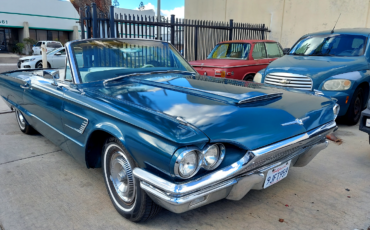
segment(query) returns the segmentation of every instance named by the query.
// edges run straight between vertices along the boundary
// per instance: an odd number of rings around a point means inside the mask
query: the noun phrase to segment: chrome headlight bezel
[[[202,165],[202,153],[196,148],[188,148],[183,151],[180,154],[177,158],[174,167],[174,175],[182,179],[187,179],[193,177],[200,169]],[[182,175],[179,169],[180,165],[182,160],[186,158],[186,156],[190,156],[188,155],[193,153],[194,152],[196,154],[197,158],[197,163],[196,168],[191,174],[187,175]]]
[[[346,79],[331,79],[329,80],[324,82],[324,84],[322,86],[322,90],[331,91],[343,91],[347,90],[351,88],[352,82],[350,80]],[[333,84],[335,83],[339,85],[335,88],[332,87],[334,86],[329,86],[329,84]]]
[[[211,144],[206,146],[202,152],[203,159],[202,168],[209,171],[212,170],[216,169],[222,162],[225,156],[226,150],[224,145],[220,143],[215,143],[217,144]],[[218,158],[215,164],[208,166],[210,165],[207,165],[205,158],[208,151],[214,147],[217,147],[218,153]]]
[[[340,107],[339,104],[335,104],[333,108],[334,118],[335,120],[337,118],[340,111]]]

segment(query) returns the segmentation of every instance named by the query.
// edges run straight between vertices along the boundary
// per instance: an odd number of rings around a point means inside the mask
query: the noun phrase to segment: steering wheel
[[[150,64],[146,64],[141,67],[142,68],[147,68],[156,67],[154,65]]]

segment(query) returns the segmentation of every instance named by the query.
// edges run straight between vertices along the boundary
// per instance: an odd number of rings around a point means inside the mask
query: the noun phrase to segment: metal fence
[[[233,20],[226,22],[218,22],[197,20],[179,19],[172,14],[170,18],[149,16],[142,16],[115,14],[113,5],[110,9],[108,16],[98,10],[95,3],[92,3],[91,7],[86,5],[85,9],[80,9],[80,17],[81,33],[82,39],[89,38],[133,38],[158,39],[172,43],[188,61],[205,59],[218,42],[230,40],[253,39],[258,39],[265,40],[267,31],[269,32],[268,28],[263,24],[234,23]],[[159,26],[160,36],[156,35]]]

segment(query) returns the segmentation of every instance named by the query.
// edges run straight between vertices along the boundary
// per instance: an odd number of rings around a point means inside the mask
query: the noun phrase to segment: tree
[[[24,49],[25,45],[24,43],[17,43],[16,45],[17,49],[16,53],[17,51],[20,55],[23,49]]]

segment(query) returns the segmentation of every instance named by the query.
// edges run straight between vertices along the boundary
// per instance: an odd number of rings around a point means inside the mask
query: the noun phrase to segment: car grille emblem
[[[308,115],[307,117],[301,118],[303,119],[298,119],[298,118],[291,122],[289,122],[282,124],[282,126],[286,126],[296,124],[301,125],[305,124],[302,122],[310,118]]]
[[[280,83],[283,84],[289,84],[290,82],[291,81],[287,79],[284,79],[280,80]]]

